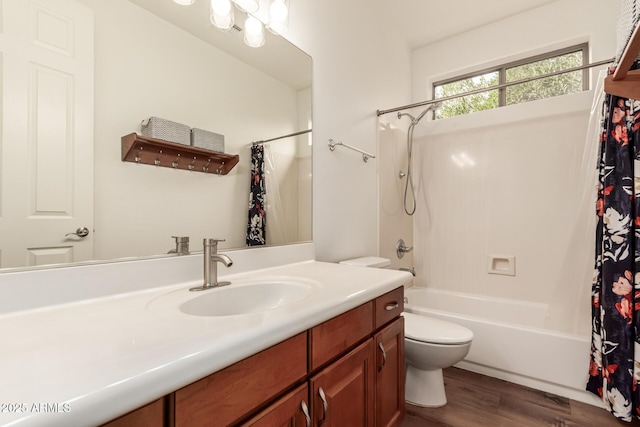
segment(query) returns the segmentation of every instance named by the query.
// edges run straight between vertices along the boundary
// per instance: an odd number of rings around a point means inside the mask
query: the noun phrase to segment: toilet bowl
[[[402,314],[405,319],[405,355],[406,367],[405,400],[414,405],[425,407],[438,407],[443,406],[447,403],[442,370],[459,362],[468,354],[473,337],[472,331],[460,325],[434,318],[406,312]]]
[[[459,362],[468,354],[473,337],[472,331],[460,325],[434,318],[406,312],[402,314],[405,320],[405,360],[406,364],[405,401],[411,404],[424,407],[439,407],[447,404],[442,370]],[[343,264],[382,268],[389,266],[391,262],[387,259],[375,257],[366,257],[339,262]]]

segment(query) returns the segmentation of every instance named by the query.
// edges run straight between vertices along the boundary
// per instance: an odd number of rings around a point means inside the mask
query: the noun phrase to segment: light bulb
[[[230,0],[211,0],[210,17],[210,22],[216,27],[220,29],[225,30],[230,29],[234,24],[234,16],[233,11]]]
[[[253,13],[259,10],[259,2],[256,0],[233,0],[234,3],[242,10],[249,13]]]
[[[282,35],[286,33],[288,29],[288,16],[289,12],[288,7],[288,0],[273,0],[271,4],[269,9],[270,21],[267,27],[271,32],[275,34]]]
[[[262,22],[257,19],[251,15],[248,15],[245,22],[244,35],[244,40],[247,45],[251,47],[259,47],[265,44],[265,38],[263,26]]]
[[[173,0],[174,2],[175,3],[180,5],[187,6],[191,5],[196,1],[194,0]]]

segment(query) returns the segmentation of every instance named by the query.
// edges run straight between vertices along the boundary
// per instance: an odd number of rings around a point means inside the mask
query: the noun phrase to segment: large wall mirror
[[[91,261],[102,261],[164,255],[176,247],[172,236],[190,236],[191,252],[202,250],[202,238],[223,237],[222,249],[245,248],[249,200],[252,142],[271,139],[311,129],[312,59],[281,37],[268,33],[265,45],[259,48],[245,47],[241,32],[223,33],[209,25],[209,1],[199,0],[188,8],[167,0],[3,0],[2,5],[2,123],[0,193],[0,271]],[[266,143],[265,160],[271,191],[267,185],[267,246],[311,241],[311,132]],[[226,175],[121,161],[121,136],[141,131],[141,121],[150,117],[158,117],[224,135],[226,153],[239,154],[240,162]],[[86,227],[90,233],[83,238],[76,233]],[[155,152],[142,150],[141,155],[154,157]]]

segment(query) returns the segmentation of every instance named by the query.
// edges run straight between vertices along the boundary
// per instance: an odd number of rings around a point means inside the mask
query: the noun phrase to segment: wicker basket
[[[141,133],[143,136],[172,142],[187,145],[191,145],[191,130],[189,126],[164,119],[156,117],[151,117],[147,120],[143,120],[141,127]]]
[[[209,150],[220,152],[224,152],[225,145],[224,140],[224,135],[196,128],[192,128],[191,131],[191,145]]]

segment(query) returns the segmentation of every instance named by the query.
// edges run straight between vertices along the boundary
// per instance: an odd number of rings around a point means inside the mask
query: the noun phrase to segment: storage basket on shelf
[[[191,131],[191,145],[197,147],[219,152],[224,152],[225,147],[224,144],[224,135],[201,129],[193,128]]]
[[[168,141],[186,145],[191,145],[191,129],[189,126],[179,123],[156,117],[150,117],[150,118],[142,121],[141,130],[141,135],[146,137]]]

